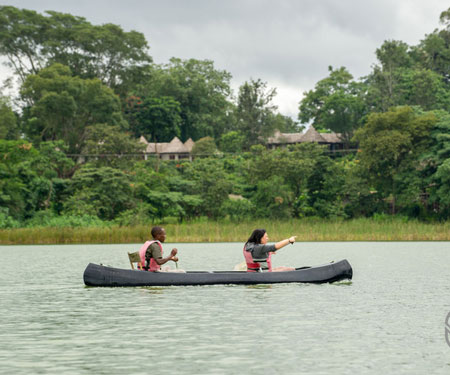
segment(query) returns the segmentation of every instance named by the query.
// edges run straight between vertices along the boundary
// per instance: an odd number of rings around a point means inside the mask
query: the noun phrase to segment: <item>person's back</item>
[[[244,257],[247,263],[247,271],[249,272],[272,271],[271,260],[271,252],[275,252],[275,245],[271,245],[259,244],[252,242],[247,242],[244,247]]]

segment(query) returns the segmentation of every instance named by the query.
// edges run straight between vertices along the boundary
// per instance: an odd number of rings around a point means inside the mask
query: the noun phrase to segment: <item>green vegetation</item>
[[[304,242],[309,241],[427,241],[431,240],[450,241],[450,223],[432,224],[383,216],[379,216],[373,219],[335,220],[303,219],[281,220],[274,221],[262,220],[236,223],[231,221],[197,221],[183,224],[173,223],[162,223],[168,234],[168,242],[245,242],[248,238],[253,229],[263,227],[269,232],[271,241],[277,241],[295,234],[298,241]],[[149,238],[150,226],[141,225],[128,227],[91,223],[99,226],[79,227],[49,227],[44,230],[39,227],[0,230],[0,244],[56,244],[79,243],[141,243]]]
[[[275,237],[297,232],[300,240],[448,240],[450,207],[450,9],[441,14],[442,27],[429,34],[415,47],[400,41],[386,41],[375,51],[378,61],[366,77],[355,79],[345,67],[332,68],[299,103],[298,123],[280,114],[272,102],[277,90],[259,79],[244,81],[235,97],[230,88],[231,73],[215,69],[213,61],[172,58],[168,64],[153,64],[144,35],[135,31],[127,32],[112,24],[97,26],[80,17],[54,12],[43,14],[0,5],[0,53],[7,61],[20,85],[19,97],[13,98],[0,97],[0,243],[139,242],[148,236],[148,227],[154,223],[165,223],[173,241],[243,241],[255,226],[265,226]],[[315,143],[303,143],[283,149],[268,150],[264,143],[277,129],[283,132],[297,132],[309,122],[322,132],[340,132],[346,147],[359,151],[335,154]],[[190,138],[196,142],[193,152],[194,160],[164,161],[155,158],[143,161],[140,135],[152,142],[168,142],[176,135],[184,142]],[[21,103],[20,108],[13,108],[12,103]]]

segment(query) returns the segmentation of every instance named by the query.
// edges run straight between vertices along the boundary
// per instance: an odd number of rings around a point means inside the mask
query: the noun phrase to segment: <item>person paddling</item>
[[[296,235],[271,245],[267,245],[268,240],[269,238],[265,229],[255,229],[246,243],[245,243],[243,252],[245,260],[247,264],[247,272],[275,272],[292,271],[296,268],[288,267],[280,267],[272,268],[271,259],[271,254],[289,244],[295,243]]]
[[[140,249],[139,253],[141,260],[141,264],[144,265],[143,269],[149,271],[155,272],[159,271],[172,272],[179,272],[182,270],[171,270],[169,266],[161,270],[161,266],[170,261],[178,262],[178,257],[176,256],[178,251],[176,248],[172,248],[170,255],[163,259],[163,250],[162,245],[166,238],[166,233],[164,228],[158,226],[152,227],[151,233],[153,240],[145,242]]]

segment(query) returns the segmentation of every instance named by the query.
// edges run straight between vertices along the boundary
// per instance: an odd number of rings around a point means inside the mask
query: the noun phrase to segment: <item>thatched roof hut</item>
[[[269,148],[274,148],[282,146],[307,142],[311,142],[330,145],[330,148],[339,148],[344,144],[340,138],[342,134],[336,133],[320,133],[311,125],[308,130],[304,133],[283,133],[276,131],[273,137],[269,137],[267,143]]]

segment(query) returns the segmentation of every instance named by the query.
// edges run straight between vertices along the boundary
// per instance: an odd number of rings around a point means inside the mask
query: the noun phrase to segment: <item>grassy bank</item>
[[[265,228],[268,232],[271,241],[276,241],[297,234],[297,241],[428,241],[433,240],[450,241],[450,222],[440,223],[427,223],[394,219],[378,221],[371,219],[360,219],[345,221],[305,220],[274,221],[262,220],[242,223],[228,222],[198,222],[178,224],[163,224],[168,234],[167,242],[245,242],[254,228]],[[131,227],[56,228],[49,227],[12,229],[0,230],[0,244],[6,245],[15,244],[59,244],[82,243],[140,243],[149,238],[150,226],[143,226]]]

